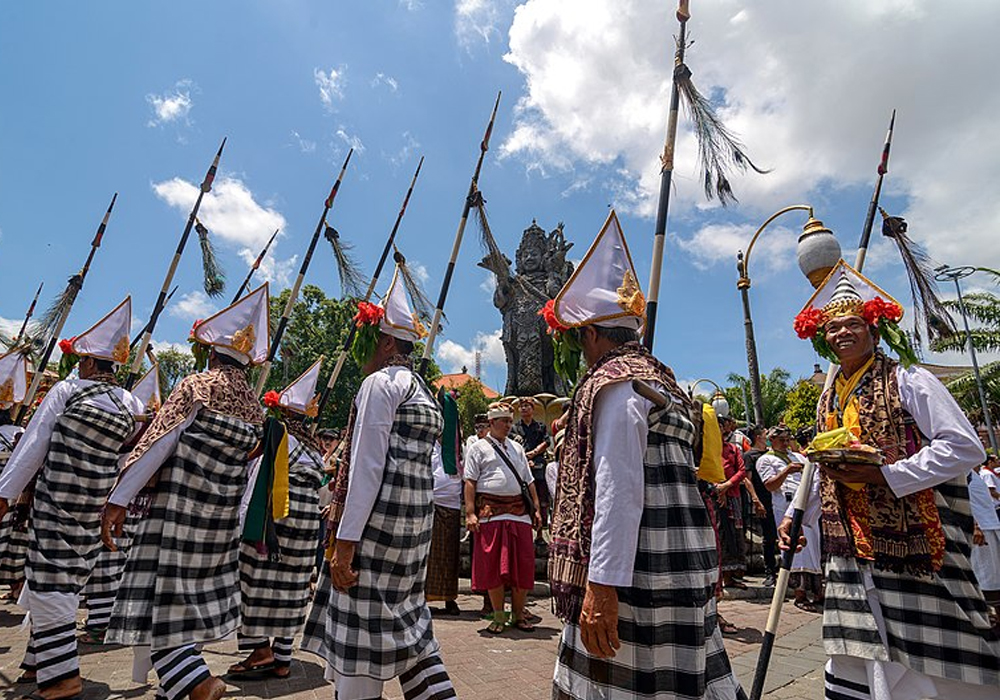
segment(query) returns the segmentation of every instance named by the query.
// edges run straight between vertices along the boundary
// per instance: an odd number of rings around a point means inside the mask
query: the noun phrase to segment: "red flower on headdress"
[[[265,393],[263,397],[263,402],[266,407],[271,408],[276,408],[280,406],[280,394],[273,390],[272,390]]]
[[[537,314],[543,316],[549,328],[549,333],[562,332],[569,330],[569,327],[559,322],[554,310],[554,300],[548,300],[543,307]]]
[[[189,334],[189,340],[195,338],[195,333],[198,327],[203,323],[203,319],[197,319],[193,324]]]
[[[862,315],[866,322],[873,326],[878,324],[880,319],[884,318],[890,322],[898,322],[902,317],[902,309],[898,304],[891,302],[887,302],[880,297],[875,298],[865,302],[863,308]]]
[[[63,339],[59,341],[58,345],[60,350],[63,354],[68,355],[75,354],[73,346],[74,338],[69,339]]]
[[[817,334],[819,327],[824,323],[824,314],[822,310],[811,306],[798,314],[794,320],[793,327],[797,335],[801,339],[811,339]]]
[[[360,300],[358,303],[358,310],[353,319],[357,326],[368,325],[374,325],[380,322],[386,312],[381,306]]]

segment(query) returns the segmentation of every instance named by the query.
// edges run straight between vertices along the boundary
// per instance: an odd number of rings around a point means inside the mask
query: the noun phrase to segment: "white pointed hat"
[[[279,394],[279,405],[284,408],[314,418],[318,412],[318,397],[316,389],[323,360],[323,356],[320,358]]]
[[[158,411],[161,405],[161,396],[160,391],[158,363],[154,363],[150,370],[142,377],[130,391],[131,394],[143,404],[143,413],[154,413]]]
[[[645,298],[641,290],[628,247],[615,212],[612,210],[596,239],[587,252],[583,260],[554,299],[553,308],[556,320],[563,325],[570,328],[592,324],[609,327],[641,328],[645,320]]]
[[[128,362],[130,347],[129,331],[132,320],[130,295],[110,312],[89,329],[73,338],[60,342],[60,348],[64,354],[68,353],[83,357],[87,356],[120,364]]]
[[[863,316],[864,304],[877,298],[888,304],[894,304],[902,317],[902,307],[893,297],[841,259],[830,272],[803,308],[803,311],[813,308],[821,310],[825,321],[841,316],[848,315]]]
[[[27,389],[28,366],[26,357],[22,352],[12,351],[0,357],[0,410],[9,408],[15,404],[20,404],[24,400]]]
[[[200,343],[212,346],[218,352],[233,358],[244,364],[260,364],[266,359],[269,343],[269,301],[268,284],[265,283],[225,309],[197,324],[193,330],[193,338]]]
[[[412,310],[407,297],[405,286],[400,279],[400,273],[398,263],[393,278],[389,288],[379,305],[386,311],[380,322],[379,328],[381,332],[394,337],[411,342],[418,341],[427,335],[427,331],[417,316]]]

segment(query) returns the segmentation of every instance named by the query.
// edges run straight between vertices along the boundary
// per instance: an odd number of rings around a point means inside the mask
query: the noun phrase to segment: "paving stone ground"
[[[552,614],[543,586],[538,586],[539,597],[531,598],[531,610],[543,619],[532,634],[509,630],[498,636],[489,635],[477,613],[482,600],[467,594],[460,596],[459,603],[463,611],[460,617],[435,616],[435,631],[459,698],[474,700],[545,700],[551,697],[551,680],[560,626]],[[764,691],[767,700],[814,700],[821,698],[824,658],[821,645],[820,616],[785,605]],[[81,668],[86,681],[80,700],[153,700],[155,688],[131,681],[132,650],[118,647],[81,647]],[[740,629],[739,634],[725,639],[731,661],[745,689],[749,693],[770,602],[768,591],[754,587],[738,600],[722,600],[719,611]],[[317,657],[296,653],[290,680],[262,680],[231,685],[227,698],[288,698],[292,700],[332,700],[331,688],[323,679],[323,664]],[[21,628],[21,610],[9,603],[0,605],[0,700],[13,700],[34,689],[31,685],[14,685],[28,632]],[[214,673],[220,673],[240,659],[234,640],[206,647],[205,657]],[[397,683],[389,682],[384,697],[393,700],[403,697]]]

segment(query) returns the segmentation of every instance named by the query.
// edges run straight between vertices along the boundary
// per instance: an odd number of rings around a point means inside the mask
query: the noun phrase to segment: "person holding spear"
[[[818,354],[841,365],[833,383],[820,397],[817,428],[821,431],[845,430],[849,448],[834,451],[818,449],[819,435],[809,456],[820,472],[807,497],[821,502],[814,519],[820,522],[827,583],[824,611],[824,647],[830,656],[826,668],[826,693],[828,698],[958,698],[976,700],[1000,696],[1000,638],[990,624],[988,610],[968,559],[973,534],[966,475],[986,457],[975,431],[944,385],[919,365],[905,335],[898,329],[903,308],[879,287],[841,260],[794,320],[798,337],[811,340]],[[792,506],[778,530],[782,548],[789,550]],[[889,358],[879,346],[881,340],[898,355],[899,361]]]

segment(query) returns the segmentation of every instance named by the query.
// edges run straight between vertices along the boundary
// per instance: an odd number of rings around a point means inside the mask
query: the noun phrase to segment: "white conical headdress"
[[[286,409],[314,418],[318,412],[318,397],[316,390],[323,359],[322,356],[300,376],[281,392],[279,399],[279,405]]]
[[[244,364],[259,364],[266,359],[269,343],[269,303],[268,284],[265,283],[230,306],[198,324],[194,330],[194,338],[200,343],[213,346],[216,351],[231,357]]]
[[[25,398],[27,387],[28,366],[26,357],[21,351],[12,351],[0,357],[0,409],[8,409],[15,404],[20,404]]]
[[[132,320],[130,295],[109,313],[89,329],[68,341],[72,353],[81,357],[87,356],[120,364],[128,362],[130,347],[129,331]],[[65,346],[61,342],[60,347],[65,350]]]
[[[861,316],[865,302],[880,298],[885,302],[895,304],[901,309],[902,307],[894,298],[841,259],[820,285],[802,310],[812,307],[822,310],[825,320],[847,315],[856,315]]]
[[[612,209],[600,232],[580,264],[555,298],[553,308],[557,322],[570,328],[593,324],[608,327],[623,327],[639,329],[645,321],[645,298],[639,286],[633,262],[616,214]]]
[[[399,265],[397,264],[391,284],[380,304],[385,312],[379,327],[380,331],[388,335],[407,341],[414,342],[421,339],[427,335],[427,331],[412,310],[407,297],[405,286],[400,279]]]
[[[162,402],[160,393],[158,364],[154,363],[150,370],[142,377],[130,391],[131,394],[143,404],[143,413],[154,413],[158,411]]]

